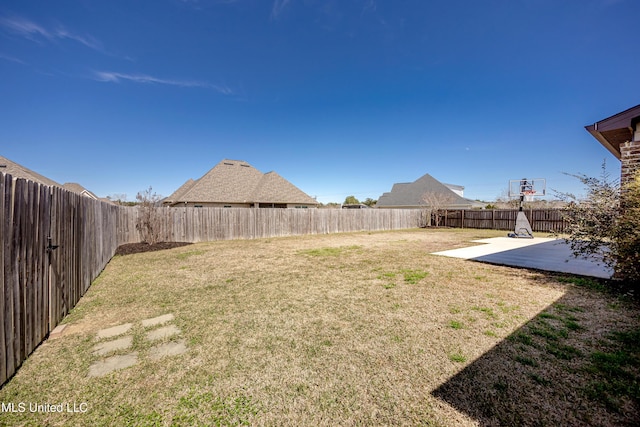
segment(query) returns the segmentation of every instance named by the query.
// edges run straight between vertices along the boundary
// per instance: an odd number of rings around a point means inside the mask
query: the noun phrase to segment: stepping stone
[[[187,348],[183,339],[179,341],[174,341],[162,344],[152,347],[149,351],[149,357],[154,360],[160,359],[166,356],[178,355],[186,352]]]
[[[130,367],[137,363],[137,352],[128,354],[110,357],[93,363],[89,368],[89,376],[94,377],[103,376],[113,371]]]
[[[133,340],[133,336],[126,336],[119,339],[114,340],[101,343],[98,344],[93,347],[93,355],[106,355],[113,352],[121,350],[130,348],[132,344]]]
[[[49,335],[49,339],[56,339],[61,337],[68,326],[68,324],[63,324],[65,325],[59,325],[55,327],[53,331],[51,331]]]
[[[146,339],[149,341],[153,341],[161,339],[167,338],[180,333],[180,330],[174,325],[170,325],[165,327],[160,328],[150,331],[146,334]]]
[[[124,324],[105,329],[99,330],[97,334],[98,339],[108,338],[120,335],[125,333],[129,331],[132,327],[132,323]]]
[[[170,313],[168,314],[162,315],[154,318],[146,319],[141,322],[143,327],[147,327],[159,325],[165,323],[174,319],[174,315]]]

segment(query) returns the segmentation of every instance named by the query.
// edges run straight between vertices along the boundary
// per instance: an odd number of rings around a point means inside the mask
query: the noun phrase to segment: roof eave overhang
[[[590,125],[584,128],[597,140],[609,151],[618,159],[621,159],[621,155],[620,151],[619,146],[615,146],[608,141],[600,132],[596,130],[598,124]]]
[[[633,136],[634,128],[640,119],[640,105],[637,105],[612,116],[599,121],[584,128],[595,138],[617,158],[621,159],[620,145],[626,141],[624,139],[631,140]]]

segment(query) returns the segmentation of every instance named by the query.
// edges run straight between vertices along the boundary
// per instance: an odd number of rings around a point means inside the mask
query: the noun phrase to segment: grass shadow
[[[616,304],[637,304],[614,297],[609,298],[606,307],[591,307],[579,297],[586,279],[573,276],[562,276],[563,281],[572,282],[579,286],[570,287],[566,294],[432,392],[433,395],[476,420],[481,426],[508,425],[536,426],[541,425],[637,425],[640,415],[640,323],[637,318],[630,322],[622,322],[615,318]],[[596,286],[587,286],[593,291]],[[593,284],[601,283],[593,279]]]

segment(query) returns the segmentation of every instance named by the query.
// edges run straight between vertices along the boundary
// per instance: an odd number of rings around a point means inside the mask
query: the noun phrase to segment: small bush
[[[152,187],[149,187],[148,189],[138,193],[136,197],[139,211],[136,221],[136,228],[141,234],[142,241],[151,245],[158,243],[161,239],[161,235],[162,217],[159,208],[161,196],[152,191]]]
[[[568,203],[563,216],[568,225],[566,231],[570,235],[566,240],[575,256],[591,257],[614,269],[616,278],[632,284],[640,283],[640,171],[636,171],[634,178],[628,183],[621,187],[618,181],[610,178],[603,163],[601,178],[595,178],[584,175],[572,175],[586,187],[587,193],[586,198],[579,198],[570,193],[558,193],[559,198]]]

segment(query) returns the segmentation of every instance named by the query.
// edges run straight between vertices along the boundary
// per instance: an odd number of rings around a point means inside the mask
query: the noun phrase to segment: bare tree
[[[107,199],[114,203],[118,205],[125,205],[129,203],[126,199],[127,199],[127,195],[124,193],[115,193],[110,195],[106,196]]]
[[[499,209],[517,209],[519,206],[519,198],[515,197],[509,197],[509,191],[506,187],[496,198],[494,205]]]
[[[161,196],[152,191],[152,187],[147,188],[149,189],[137,193],[136,198],[138,204],[139,214],[136,223],[136,227],[141,234],[143,243],[154,244],[159,242],[162,222],[162,218],[159,205],[160,204]]]
[[[453,203],[455,199],[455,195],[452,193],[450,194],[442,192],[429,191],[422,194],[422,201],[426,207],[430,208],[432,215],[434,219],[434,224],[437,228],[439,225],[443,210],[448,206]]]

